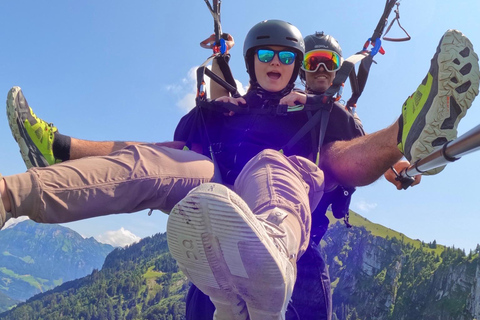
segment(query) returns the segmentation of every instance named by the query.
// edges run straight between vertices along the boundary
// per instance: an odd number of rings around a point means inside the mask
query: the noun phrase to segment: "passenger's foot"
[[[402,115],[399,122],[400,128],[398,142],[398,148],[412,164],[433,152],[432,151],[457,137],[457,127],[459,122],[465,115],[479,91],[479,83],[480,75],[477,55],[474,51],[471,42],[460,32],[456,30],[448,30],[441,39],[431,63],[430,70],[420,86],[405,102],[402,108]],[[435,174],[443,170],[444,166],[430,170],[423,174]]]
[[[238,195],[223,185],[208,183],[196,188],[174,207],[169,217],[167,225],[167,236],[170,252],[186,276],[203,292],[208,295],[216,307],[215,319],[248,319],[253,320],[284,319],[287,306],[292,293],[296,275],[296,254],[288,255],[285,232],[271,223],[259,220],[250,210],[247,205]],[[248,314],[245,309],[243,302],[247,304]]]
[[[7,103],[7,112],[9,123],[12,133],[20,148],[20,152],[27,168],[36,167],[45,167],[61,161],[54,158],[53,147],[54,133],[58,130],[53,124],[49,124],[36,116],[28,104],[20,88],[21,87],[14,87],[8,92]]]

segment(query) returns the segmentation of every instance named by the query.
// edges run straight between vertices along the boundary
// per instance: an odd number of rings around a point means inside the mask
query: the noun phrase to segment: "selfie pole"
[[[471,153],[480,149],[480,125],[477,126],[461,136],[443,145],[424,158],[417,161],[408,168],[400,173],[403,178],[410,179],[414,176],[439,167],[455,161],[467,154]],[[404,189],[408,187],[407,185]]]

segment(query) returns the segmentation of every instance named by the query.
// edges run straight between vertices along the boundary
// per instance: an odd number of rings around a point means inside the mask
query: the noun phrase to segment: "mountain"
[[[0,292],[0,313],[8,310],[12,307],[22,302],[23,301],[16,300]]]
[[[333,290],[333,299],[334,319],[345,320],[365,319],[376,320],[408,320],[412,319],[433,320],[463,320],[478,319],[480,315],[480,247],[467,255],[463,250],[437,245],[435,241],[428,244],[408,238],[402,234],[373,223],[353,213],[351,223],[357,226],[349,229],[337,222],[327,231],[322,244],[326,254],[326,261],[329,267]]]
[[[374,223],[352,212],[350,221],[354,227],[348,228],[341,222],[333,223],[322,241],[325,258],[329,266],[332,283],[334,320],[418,320],[471,320],[480,318],[480,246],[473,252],[466,254],[461,250],[411,239],[402,234]],[[185,295],[188,289],[188,282],[168,252],[165,234],[159,234],[141,241],[124,249],[116,249],[108,255],[101,271],[95,270],[87,277],[65,283],[57,288],[31,298],[26,302],[11,310],[0,315],[0,319],[141,319],[182,320],[185,315]]]
[[[53,320],[64,319],[137,319],[180,320],[185,318],[185,296],[189,286],[186,278],[179,270],[169,252],[165,234],[158,234],[152,237],[143,238],[141,242],[124,248],[117,248],[108,255],[101,271],[95,270],[89,275],[83,278],[67,282],[56,288],[45,293],[34,296],[10,311],[0,315],[0,319],[49,319]]]
[[[0,252],[0,292],[15,300],[24,300],[38,293],[44,292],[70,280],[83,277],[91,273],[93,269],[101,267],[108,253],[114,250],[112,246],[100,243],[92,238],[84,239],[77,233],[65,227],[51,224],[40,224],[27,220],[10,226],[0,232],[0,241],[1,245]]]

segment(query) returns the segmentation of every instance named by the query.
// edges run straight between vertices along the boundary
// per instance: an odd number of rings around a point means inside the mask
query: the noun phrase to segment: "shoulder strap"
[[[315,110],[315,113],[289,141],[282,149],[283,151],[289,150],[304,136],[309,132],[311,132],[318,124],[321,120],[320,132],[322,141],[319,141],[319,145],[323,144],[323,138],[326,133],[321,131],[326,128],[331,110],[333,106],[333,103],[326,103],[322,102],[322,96],[318,95],[307,95],[307,102],[305,106],[306,110],[310,111]]]
[[[239,97],[240,95],[237,90],[237,88],[230,69],[227,63],[220,53],[217,53],[210,56],[197,70],[197,100],[206,100],[207,96],[206,90],[205,75],[206,75],[230,92],[234,97]],[[209,69],[208,70],[207,65],[215,58],[217,58],[221,69],[225,77],[229,82],[221,78]],[[223,63],[221,62],[223,59]]]
[[[369,55],[362,59],[358,69],[358,76],[356,75],[355,70],[356,69],[352,69],[350,77],[350,81],[352,89],[352,95],[347,102],[346,107],[349,108],[356,108],[356,103],[361,95],[365,87],[367,81],[370,68],[373,61],[373,56]]]
[[[224,77],[226,82],[232,86],[232,88],[235,88],[235,92],[230,91],[234,97],[239,97],[240,95],[237,90],[237,86],[230,67],[228,63],[230,59],[230,54],[224,54],[219,56],[218,56],[214,59],[216,60],[221,71]]]

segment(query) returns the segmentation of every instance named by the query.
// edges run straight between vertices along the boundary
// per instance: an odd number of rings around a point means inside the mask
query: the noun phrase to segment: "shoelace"
[[[42,126],[45,126],[46,128],[46,132],[47,130],[49,134],[53,134],[56,130],[56,129],[53,123],[48,123],[36,115],[30,107],[30,111],[31,115],[35,120],[38,123]]]

